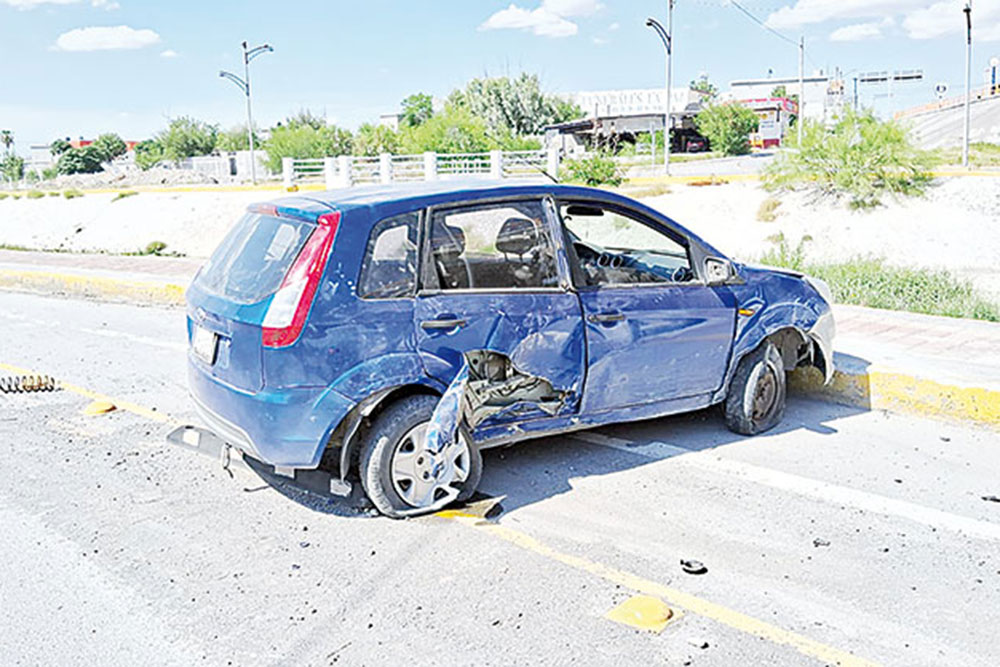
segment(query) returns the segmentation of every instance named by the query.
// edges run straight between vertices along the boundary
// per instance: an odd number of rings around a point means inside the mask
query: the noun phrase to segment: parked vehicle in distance
[[[605,191],[562,185],[440,182],[351,189],[297,196],[251,207],[200,271],[187,293],[190,391],[207,428],[188,427],[182,438],[190,445],[202,436],[225,444],[225,456],[247,456],[274,473],[298,478],[317,470],[329,472],[331,492],[346,494],[356,478],[379,511],[394,518],[423,513],[471,496],[480,478],[482,449],[563,432],[678,413],[722,404],[728,428],[747,436],[766,431],[781,421],[785,405],[786,371],[809,364],[831,378],[834,327],[828,287],[821,281],[791,272],[737,264],[676,222],[634,200]]]

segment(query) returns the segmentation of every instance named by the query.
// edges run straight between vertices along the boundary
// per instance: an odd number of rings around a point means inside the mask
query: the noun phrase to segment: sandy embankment
[[[767,223],[756,220],[758,208],[768,194],[752,183],[705,187],[673,186],[671,193],[645,201],[679,221],[734,258],[754,260],[774,245],[768,239],[780,231],[793,247],[805,234],[814,238],[806,247],[811,260],[842,260],[857,256],[883,257],[895,265],[946,269],[972,280],[980,290],[1000,300],[1000,178],[966,177],[939,181],[924,198],[892,202],[871,212],[852,212],[831,202],[815,202],[802,195],[783,195],[776,221]],[[59,248],[76,251],[130,252],[143,248],[152,241],[166,242],[168,250],[194,257],[206,257],[249,203],[281,196],[270,192],[181,192],[173,193],[144,193],[113,202],[114,194],[89,194],[79,199],[0,200],[0,243],[39,249]]]

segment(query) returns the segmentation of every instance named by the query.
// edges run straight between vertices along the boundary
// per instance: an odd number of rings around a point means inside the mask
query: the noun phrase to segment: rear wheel
[[[769,430],[780,422],[784,414],[786,399],[786,379],[783,362],[779,351],[770,340],[766,342],[740,360],[731,382],[724,406],[726,426],[733,431],[745,435],[755,435]]]
[[[360,474],[363,487],[371,501],[382,514],[396,519],[434,510],[446,499],[467,500],[475,491],[481,476],[482,466],[481,455],[473,443],[461,435],[456,449],[435,455],[424,448],[425,439],[438,398],[434,396],[420,395],[405,398],[391,405],[377,417],[363,444],[360,460]]]

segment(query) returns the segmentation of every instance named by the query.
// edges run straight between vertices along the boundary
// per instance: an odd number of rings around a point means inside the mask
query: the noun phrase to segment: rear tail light
[[[262,339],[265,347],[278,348],[290,346],[298,339],[308,316],[334,241],[341,217],[339,211],[323,215],[318,218],[318,225],[308,239],[274,295],[263,321]]]

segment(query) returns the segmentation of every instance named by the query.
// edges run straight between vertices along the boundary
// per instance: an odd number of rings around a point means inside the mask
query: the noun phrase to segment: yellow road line
[[[128,401],[120,400],[111,397],[73,384],[67,383],[56,377],[58,386],[65,390],[92,400],[112,403],[120,410],[132,413],[138,416],[163,424],[179,424],[179,422],[166,414]],[[0,362],[0,369],[14,374],[36,376],[47,375],[32,370]]]
[[[502,525],[487,523],[477,516],[455,511],[443,511],[436,515],[476,528],[528,551],[640,593],[660,598],[667,602],[745,633],[782,645],[788,646],[807,656],[829,663],[852,667],[864,667],[877,664],[752,617],[685,592],[585,558],[561,552],[528,535]],[[59,381],[59,386],[66,390],[95,401],[106,401],[114,404],[119,409],[156,422],[166,424],[177,423],[170,416],[131,402],[117,399],[79,386]],[[0,362],[0,370],[22,375],[43,375],[36,371]]]
[[[108,299],[131,299],[166,305],[183,305],[185,289],[182,285],[140,280],[124,280],[100,276],[32,270],[0,269],[0,287],[72,294]]]
[[[790,647],[802,654],[829,664],[838,664],[847,667],[865,667],[878,664],[821,643],[799,634],[779,627],[688,593],[588,559],[559,551],[528,535],[502,525],[489,523],[457,511],[444,511],[436,515],[476,528],[533,553],[637,592],[659,598],[686,611],[720,623],[736,630],[764,639],[773,643]]]

